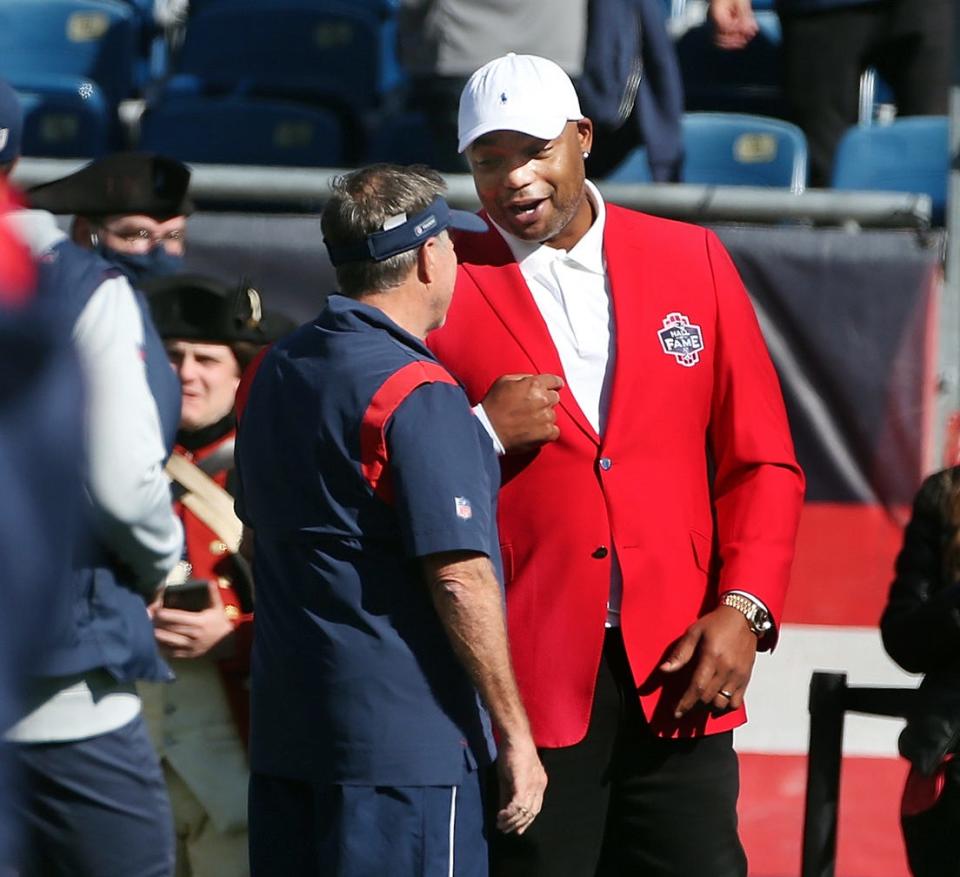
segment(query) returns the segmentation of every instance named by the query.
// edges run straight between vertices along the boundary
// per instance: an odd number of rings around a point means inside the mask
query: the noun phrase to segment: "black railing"
[[[845,673],[814,672],[811,678],[809,697],[810,727],[801,873],[802,877],[835,877],[837,831],[844,720],[846,712],[892,717],[906,717],[911,707],[917,690],[904,688],[847,686]]]

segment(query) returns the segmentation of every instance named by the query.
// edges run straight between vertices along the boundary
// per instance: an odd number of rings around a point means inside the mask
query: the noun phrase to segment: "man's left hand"
[[[744,615],[736,609],[728,606],[720,606],[696,621],[676,644],[670,656],[660,667],[663,672],[675,673],[688,664],[695,656],[699,656],[690,684],[677,705],[675,717],[679,719],[699,703],[719,709],[738,709],[742,704],[756,656],[757,638],[751,630]]]

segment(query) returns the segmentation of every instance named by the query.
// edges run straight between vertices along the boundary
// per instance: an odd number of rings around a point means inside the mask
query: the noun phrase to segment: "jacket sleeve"
[[[92,505],[98,534],[106,546],[131,573],[137,589],[149,597],[181,556],[183,535],[180,522],[173,512],[169,482],[163,468],[166,455],[157,405],[148,385],[143,355],[144,334],[141,314],[127,281],[122,278],[106,279],[94,293],[75,324],[74,338],[84,373],[87,392],[88,495]]]
[[[755,596],[767,606],[778,625],[783,608],[804,492],[804,476],[796,460],[778,378],[772,364],[752,306],[729,255],[714,234],[707,231],[707,251],[715,287],[717,317],[713,391],[709,432],[710,449],[715,467],[714,496],[717,534],[721,563],[719,591],[741,590]]]
[[[942,548],[946,540],[948,524],[942,501],[944,480],[941,472],[925,482],[915,498],[911,519],[906,527],[903,544],[895,565],[895,575],[880,625],[884,646],[892,658],[907,671],[927,673],[956,660],[960,655],[960,585],[945,581]]]

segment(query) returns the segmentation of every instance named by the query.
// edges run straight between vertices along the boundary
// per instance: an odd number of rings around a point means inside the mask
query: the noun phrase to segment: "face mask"
[[[160,243],[146,254],[131,254],[118,251],[101,243],[97,248],[98,252],[108,261],[122,272],[135,288],[148,279],[176,274],[184,269],[184,257],[169,254]]]

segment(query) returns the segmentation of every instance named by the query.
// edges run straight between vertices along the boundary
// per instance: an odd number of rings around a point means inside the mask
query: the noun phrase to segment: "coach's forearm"
[[[462,551],[426,556],[423,565],[435,607],[450,639],[454,652],[465,668],[488,708],[497,731],[505,741],[529,738],[530,728],[517,686],[510,659],[501,591],[492,565],[487,557]]]

